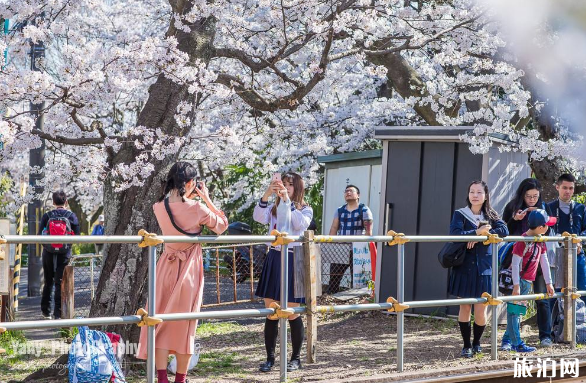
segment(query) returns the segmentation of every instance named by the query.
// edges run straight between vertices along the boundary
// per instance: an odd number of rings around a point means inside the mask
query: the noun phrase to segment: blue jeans
[[[551,310],[556,299],[542,299],[536,301],[536,307],[537,323],[539,331],[539,337],[540,341],[547,339],[551,339]],[[536,277],[536,278],[533,284],[534,293],[547,293],[545,281],[541,272]],[[552,276],[555,271],[555,269],[551,270]]]
[[[581,252],[577,257],[577,284],[578,290],[586,290],[586,258],[584,252]]]
[[[503,337],[503,342],[510,341],[513,346],[515,347],[523,343],[520,333],[520,314],[512,314],[507,311],[507,328]],[[521,278],[520,283],[520,295],[525,295],[530,293],[532,283]],[[512,303],[507,303],[508,305]]]

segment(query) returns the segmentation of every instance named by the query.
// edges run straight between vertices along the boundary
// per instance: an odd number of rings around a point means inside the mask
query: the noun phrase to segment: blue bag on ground
[[[79,333],[74,338],[70,348],[68,361],[69,379],[69,383],[103,383],[110,382],[113,376],[116,383],[124,383],[125,379],[114,353],[110,340],[105,333],[94,330],[89,330],[87,326],[78,327]]]
[[[554,334],[554,341],[559,343],[563,342],[564,334],[564,321],[565,317],[563,307],[563,298],[556,298],[552,316],[552,330]],[[586,343],[586,305],[582,299],[576,299],[576,338],[577,343]]]

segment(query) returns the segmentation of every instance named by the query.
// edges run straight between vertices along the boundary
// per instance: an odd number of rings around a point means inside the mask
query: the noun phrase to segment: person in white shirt
[[[254,210],[253,217],[255,221],[269,226],[269,233],[273,230],[286,231],[289,235],[298,236],[308,229],[313,217],[313,209],[304,202],[304,181],[297,173],[285,173],[281,180],[274,178]],[[271,246],[264,262],[263,267],[256,291],[257,296],[264,298],[265,307],[269,307],[272,302],[279,302],[280,298],[281,262],[281,251],[280,246],[275,247]],[[293,371],[301,368],[300,353],[304,335],[304,329],[301,317],[297,314],[288,317],[291,330],[292,350],[291,359],[287,366],[287,371]],[[265,322],[264,335],[267,360],[261,364],[259,370],[263,372],[270,372],[275,363],[275,350],[278,333],[278,321],[267,318]],[[302,243],[294,242],[289,244],[288,261],[288,307],[297,307],[306,300],[305,298],[294,298],[293,247],[302,245]],[[275,203],[269,205],[268,200],[272,195],[276,195]],[[285,216],[277,218],[277,211]],[[290,211],[290,219],[283,219],[289,216]]]

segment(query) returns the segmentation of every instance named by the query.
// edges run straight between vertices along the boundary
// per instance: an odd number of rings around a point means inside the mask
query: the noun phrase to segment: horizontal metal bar
[[[439,300],[417,301],[412,301],[404,302],[404,304],[409,306],[409,308],[436,307],[449,306],[455,306],[467,304],[471,304],[484,303],[487,301],[486,298],[461,298],[459,299],[447,299]]]
[[[231,236],[228,235],[224,236],[200,236],[196,237],[178,236],[158,236],[158,238],[163,239],[165,243],[231,243],[238,244],[252,242],[258,242],[269,243],[276,240],[276,236]],[[292,239],[296,242],[300,242],[303,241],[303,236],[287,236],[287,238]]]
[[[143,240],[141,236],[93,236],[89,235],[79,236],[67,236],[5,235],[7,243],[37,244],[64,243],[68,244],[77,243],[94,243],[98,244],[109,243],[139,243]],[[181,236],[157,236],[167,243],[200,243],[237,244],[243,246],[249,246],[256,243],[269,243],[275,240],[275,236],[199,236],[195,237]],[[341,243],[364,242],[389,242],[393,240],[394,236],[327,236],[319,235],[314,237],[314,243]],[[404,236],[411,242],[482,242],[487,240],[487,236]],[[502,238],[504,242],[534,242],[534,237],[513,236]],[[563,242],[565,237],[542,237],[539,241],[550,242]],[[303,242],[303,236],[286,236],[296,242]],[[586,237],[577,237],[582,240],[586,240]]]
[[[393,240],[394,236],[342,236],[338,235],[334,236],[326,235],[314,235],[314,242],[319,243],[331,243],[335,242],[340,243],[365,242],[389,242]]]
[[[546,294],[529,294],[525,295],[505,296],[499,296],[498,299],[503,301],[504,302],[512,302],[528,300],[535,300],[555,298],[564,296],[564,294],[560,292],[556,292],[553,296],[546,296]]]
[[[100,258],[104,257],[100,254],[95,254],[91,255],[74,255],[69,259],[74,261],[77,260],[89,259],[96,258]]]
[[[262,309],[254,309],[232,310],[202,311],[201,312],[187,313],[157,314],[156,317],[165,321],[195,320],[198,319],[226,319],[237,318],[260,317],[270,315],[275,313],[275,310],[271,308],[264,308]],[[304,308],[296,308],[303,310],[304,313]]]
[[[136,315],[128,316],[87,318],[34,321],[0,322],[0,326],[10,330],[22,330],[40,328],[51,328],[127,324],[136,324],[142,319]],[[165,321],[172,321],[206,319],[224,319],[258,317],[274,314],[275,310],[270,308],[260,309],[206,311],[190,313],[157,314],[156,317]],[[339,305],[327,305],[317,306],[316,312],[320,313],[358,311],[387,310],[392,308],[392,303],[371,303],[367,304]],[[411,308],[453,306],[467,304],[485,303],[487,298],[461,298],[457,299],[432,300],[424,301],[409,301],[403,303]],[[504,302],[508,302],[543,299],[544,294],[530,294],[528,295],[506,296],[497,297]],[[307,313],[306,307],[290,308],[297,314]],[[548,298],[563,297],[563,293],[559,292]],[[586,291],[578,291],[581,295],[586,295]]]
[[[265,245],[268,243],[266,242],[256,242],[252,243],[247,243],[235,244],[220,246],[206,247],[202,247],[203,251],[207,250],[226,249],[231,249],[235,247],[247,247],[257,245]]]
[[[6,328],[8,330],[22,330],[42,328],[57,328],[66,327],[89,326],[109,325],[130,324],[140,323],[141,317],[136,315],[132,315],[130,316],[108,317],[85,318],[75,319],[41,320],[43,321],[27,321],[5,322],[0,322],[0,327]]]
[[[370,304],[364,304],[342,305],[324,305],[316,307],[316,312],[319,313],[338,312],[359,311],[382,310],[386,309],[387,310],[392,308],[392,303],[372,303]]]
[[[10,245],[12,243],[34,244],[38,243],[40,244],[63,243],[69,244],[80,243],[132,243],[139,244],[142,240],[142,236],[92,236],[88,235],[78,236],[73,235],[71,236],[27,235],[5,235],[4,237]]]

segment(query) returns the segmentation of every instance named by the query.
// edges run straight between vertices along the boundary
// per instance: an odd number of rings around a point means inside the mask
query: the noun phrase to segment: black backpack
[[[64,209],[56,209],[48,213],[48,221],[46,227],[43,228],[42,235],[74,235],[72,228],[71,217],[72,219],[73,214],[72,212]],[[43,244],[43,248],[49,253],[54,254],[65,254],[69,253],[72,247],[72,244],[55,243]]]
[[[506,252],[499,267],[498,279],[499,291],[502,295],[506,295],[508,296],[512,295],[513,287],[512,271],[511,267],[513,254],[513,243],[510,244],[512,245],[503,247]],[[533,248],[533,251],[530,258],[523,268],[523,269],[520,273],[520,279],[522,277],[533,260],[535,256],[536,250],[539,248],[535,245]],[[530,243],[526,243],[525,249],[523,255],[523,259],[529,248]]]

